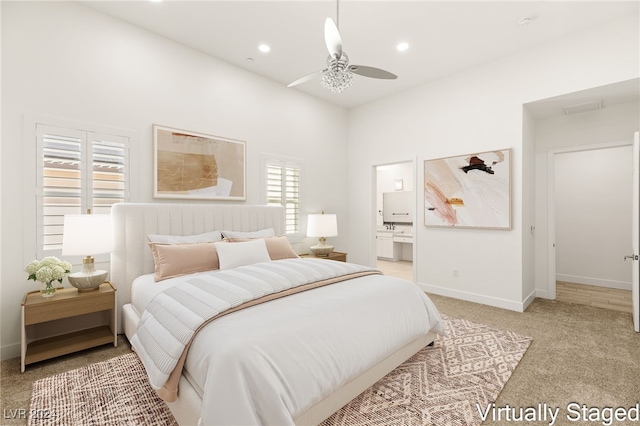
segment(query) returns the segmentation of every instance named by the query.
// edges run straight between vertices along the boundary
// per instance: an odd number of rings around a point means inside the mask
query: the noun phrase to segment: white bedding
[[[178,282],[185,279],[184,276],[180,277],[171,278],[157,282],[154,281],[154,274],[153,273],[140,276],[133,281],[131,288],[131,303],[140,317],[145,308],[154,297],[166,289],[173,286]],[[189,275],[189,277],[195,277],[206,274],[217,273],[217,271],[207,271],[209,272],[194,273]]]
[[[229,314],[212,322],[195,338],[186,361],[185,374],[203,397],[202,425],[276,424],[281,425],[293,424],[293,418],[340,386],[401,346],[431,330],[443,332],[438,312],[427,296],[412,283],[391,277],[372,275],[314,289]],[[145,275],[135,280],[132,290],[132,304],[140,314],[155,294],[179,281],[181,277],[153,283],[153,275]]]

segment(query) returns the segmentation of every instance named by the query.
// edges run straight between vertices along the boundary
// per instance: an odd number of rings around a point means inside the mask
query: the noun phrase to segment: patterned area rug
[[[448,337],[438,337],[434,345],[423,349],[325,421],[322,426],[398,425],[413,426],[421,425],[464,426],[481,424],[481,419],[476,404],[484,407],[495,400],[530,344],[531,339],[514,333],[463,320],[446,318],[443,314]],[[29,425],[157,425],[178,426],[168,408],[149,386],[143,367],[134,353],[121,356],[34,382],[31,401]]]
[[[36,381],[33,385],[28,423],[29,426],[47,426],[51,425],[68,426],[93,425],[98,426],[145,425],[156,425],[179,426],[165,403],[150,386],[144,368],[134,352]]]
[[[322,426],[372,426],[376,425],[431,426],[476,426],[482,423],[477,405],[484,409],[488,403],[494,402],[529,346],[532,339],[517,334],[464,320],[453,319],[443,316],[448,337],[438,336],[433,347],[424,348],[322,423]]]

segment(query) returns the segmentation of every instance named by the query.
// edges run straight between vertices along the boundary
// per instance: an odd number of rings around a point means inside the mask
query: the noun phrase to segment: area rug
[[[150,386],[144,368],[137,355],[133,352],[110,359],[36,381],[33,385],[28,422],[28,426],[46,426],[50,425],[67,426],[92,425],[90,426],[157,425],[178,426],[166,404]]]
[[[433,346],[424,348],[322,423],[322,426],[373,426],[377,425],[410,426],[476,426],[482,423],[478,406],[484,410],[488,404],[494,402],[529,346],[532,339],[515,333],[460,319],[452,319],[442,314],[448,336],[438,336]]]
[[[437,338],[434,345],[423,349],[325,421],[322,426],[429,425],[456,426],[479,425],[481,420],[477,405],[484,407],[495,400],[530,344],[531,339],[514,333],[463,320],[443,316],[448,336]],[[33,385],[28,425],[32,426],[65,425],[158,425],[177,426],[167,406],[149,386],[144,370],[135,353],[131,353],[37,381]]]

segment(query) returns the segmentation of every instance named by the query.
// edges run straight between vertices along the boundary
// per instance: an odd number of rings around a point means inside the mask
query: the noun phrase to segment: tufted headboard
[[[283,235],[285,231],[285,217],[284,208],[280,206],[252,205],[204,204],[127,203],[120,203],[112,206],[111,213],[114,231],[114,249],[111,254],[110,269],[110,280],[117,289],[118,328],[121,328],[121,310],[124,305],[130,303],[130,294],[131,282],[140,275],[152,273],[154,269],[153,257],[148,244],[147,234],[180,235],[190,235],[219,230],[254,231],[266,228],[273,228],[276,235]]]

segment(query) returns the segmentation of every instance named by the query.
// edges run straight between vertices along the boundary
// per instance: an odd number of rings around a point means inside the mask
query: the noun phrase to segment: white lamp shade
[[[307,237],[332,237],[338,235],[337,228],[337,219],[335,214],[310,214],[308,216]]]
[[[83,215],[64,215],[63,244],[62,254],[66,256],[91,256],[99,254],[111,252],[113,248],[112,225],[110,215],[104,214],[87,214]]]

